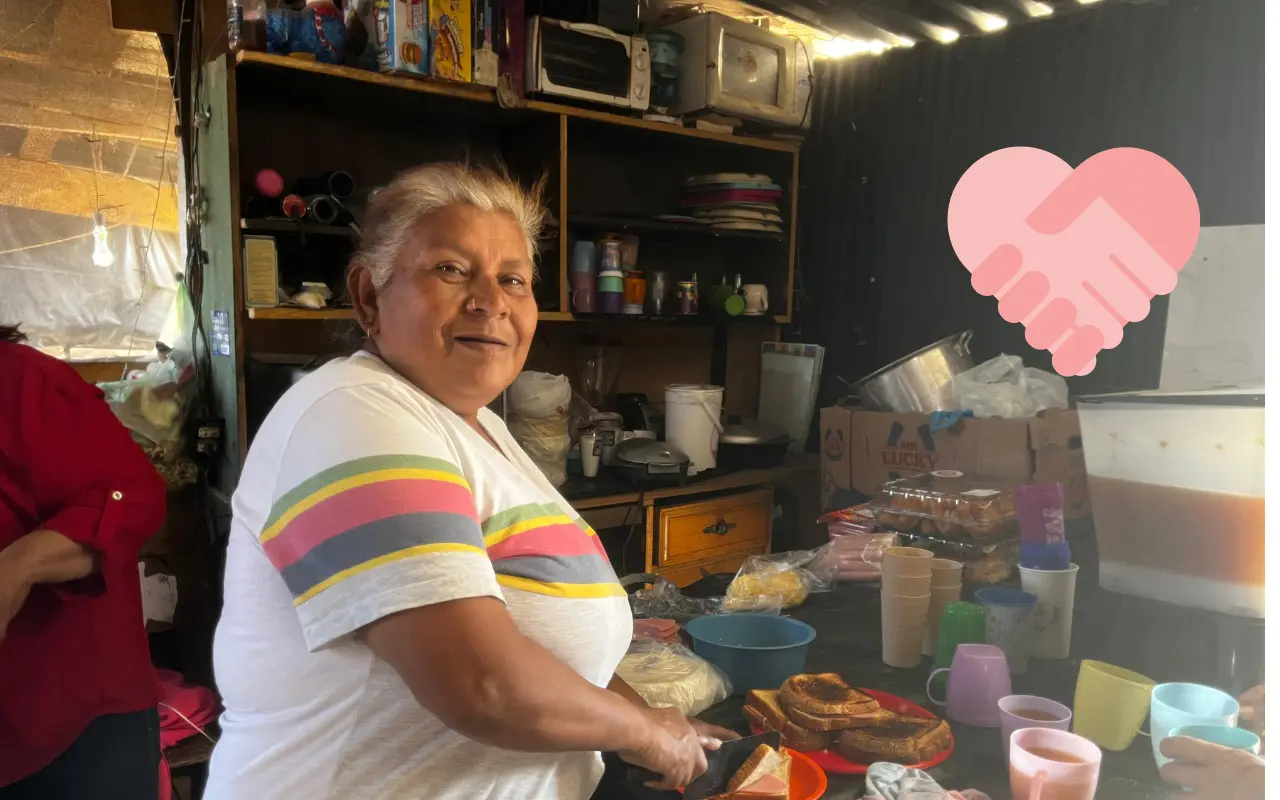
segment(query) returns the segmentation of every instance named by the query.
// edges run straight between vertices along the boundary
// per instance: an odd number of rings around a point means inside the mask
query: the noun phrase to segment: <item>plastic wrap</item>
[[[658,577],[647,587],[629,595],[633,616],[641,618],[664,619],[673,619],[679,622],[686,622],[694,618],[711,614],[721,613],[723,598],[718,597],[702,598],[693,598],[685,596],[675,584],[664,578]],[[622,581],[625,586],[629,581],[625,577]]]
[[[951,391],[954,408],[958,410],[970,410],[977,418],[1028,418],[1048,408],[1068,408],[1068,386],[1061,376],[1038,369],[1024,367],[1020,356],[1000,355],[954,377],[951,382]]]
[[[968,474],[955,470],[938,470],[886,482],[869,505],[875,514],[879,526],[901,532],[965,536],[980,540],[1001,538],[1018,530],[1013,495],[1014,485],[1006,481]]]
[[[904,533],[899,532],[898,538],[901,545],[928,550],[938,557],[962,562],[964,566],[963,580],[967,583],[980,584],[997,584],[1009,579],[1015,574],[1020,554],[1020,539],[1016,534],[1009,538],[982,542],[965,539],[953,539],[935,535]]]
[[[633,642],[617,667],[615,672],[652,707],[674,707],[687,716],[694,716],[731,696],[732,687],[726,675],[713,665],[680,644],[660,642],[650,639],[638,639]]]
[[[723,606],[724,611],[762,611],[791,608],[802,604],[811,593],[831,590],[839,572],[838,560],[833,553],[832,546],[828,544],[815,550],[750,556],[745,560],[727,591]]]

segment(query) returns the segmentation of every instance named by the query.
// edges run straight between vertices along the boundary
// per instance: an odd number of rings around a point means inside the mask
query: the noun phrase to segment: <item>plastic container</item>
[[[936,557],[958,561],[964,564],[963,581],[967,583],[987,585],[1001,583],[1014,575],[1017,569],[1021,543],[1016,533],[1011,537],[990,541],[978,541],[896,532],[901,545],[928,550]]]
[[[718,386],[686,384],[674,384],[665,386],[665,440],[686,454],[690,458],[689,476],[715,467],[721,428],[720,418],[724,389]]]
[[[1100,558],[1100,578],[1102,589],[1249,618],[1264,618],[1264,400],[1261,390],[1233,389],[1191,393],[1141,392],[1080,398],[1078,409]]]
[[[938,470],[885,482],[870,504],[879,524],[904,533],[939,534],[950,536],[967,536],[977,540],[998,538],[1018,531],[1013,495],[1013,485],[1006,481],[966,473],[956,470]]]
[[[686,630],[692,639],[694,652],[709,661],[724,672],[731,682],[735,694],[742,695],[753,689],[776,689],[790,676],[803,673],[809,647],[817,634],[811,626],[791,618],[768,614],[740,613],[698,617],[687,624]]]

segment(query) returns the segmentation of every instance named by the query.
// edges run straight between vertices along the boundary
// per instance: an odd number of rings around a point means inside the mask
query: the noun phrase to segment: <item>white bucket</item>
[[[689,475],[715,467],[721,429],[720,418],[723,400],[723,387],[706,385],[674,384],[665,387],[665,440],[686,454],[690,459]]]

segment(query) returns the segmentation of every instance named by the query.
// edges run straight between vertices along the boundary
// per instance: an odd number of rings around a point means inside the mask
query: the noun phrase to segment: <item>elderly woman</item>
[[[704,748],[731,734],[647,705],[613,673],[633,633],[628,603],[595,533],[556,492],[487,407],[522,370],[535,328],[533,243],[542,221],[541,199],[500,175],[456,165],[434,164],[407,172],[373,197],[347,283],[367,344],[357,355],[328,363],[286,392],[259,429],[234,496],[223,609],[215,640],[215,671],[226,709],[205,796],[211,800],[294,798],[560,799],[590,797],[602,774],[600,751],[616,751],[628,762],[660,774],[664,788],[683,784],[706,769]]]

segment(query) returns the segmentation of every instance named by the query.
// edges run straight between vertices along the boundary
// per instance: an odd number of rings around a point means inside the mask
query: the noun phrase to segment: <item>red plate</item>
[[[865,774],[870,766],[869,762],[858,762],[847,759],[833,748],[804,753],[810,760],[828,773],[859,775]],[[859,691],[863,692],[877,701],[881,707],[899,714],[931,718],[936,718],[935,714],[899,696],[859,687]],[[921,769],[929,769],[938,765],[951,756],[954,750],[954,736],[951,737],[951,744],[948,748],[929,760],[905,766]],[[762,732],[751,726],[752,734],[758,734]]]

